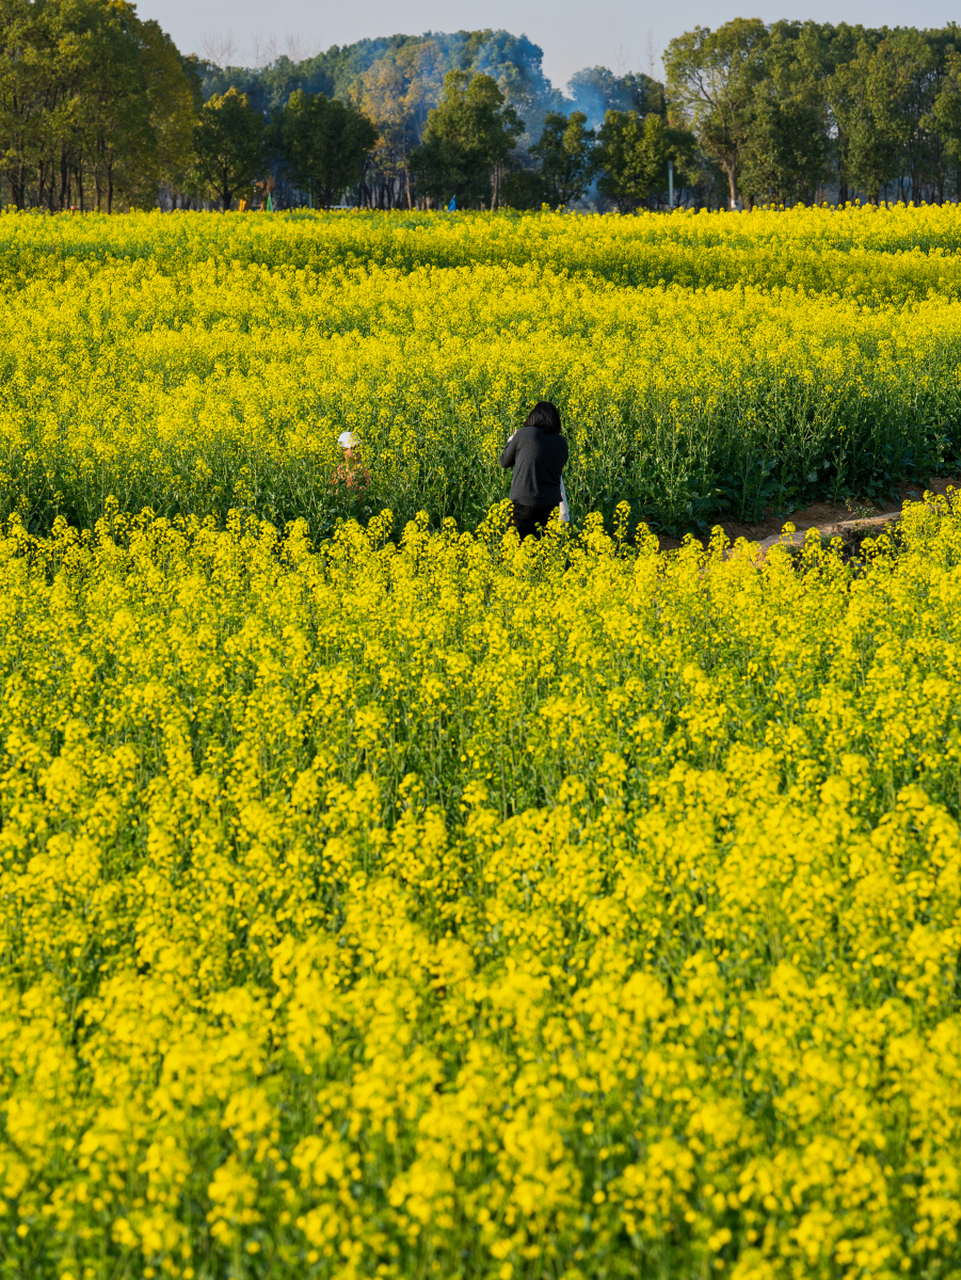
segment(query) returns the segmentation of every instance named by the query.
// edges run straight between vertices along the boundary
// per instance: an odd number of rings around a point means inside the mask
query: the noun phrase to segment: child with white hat
[[[341,464],[334,471],[332,479],[334,489],[350,497],[361,497],[371,482],[369,472],[363,465],[360,454],[360,438],[355,432],[344,431],[337,437],[337,442],[343,452]]]

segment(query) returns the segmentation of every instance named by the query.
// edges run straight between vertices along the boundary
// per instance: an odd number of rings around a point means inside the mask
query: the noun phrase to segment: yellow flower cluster
[[[621,507],[614,538],[592,517],[581,532],[518,545],[502,506],[472,535],[414,520],[392,541],[390,513],[315,545],[299,521],[285,535],[249,516],[215,523],[108,514],[87,533],[58,520],[49,538],[34,538],[14,519],[0,541],[0,947],[1,1264],[5,1275],[80,1280],[144,1277],[734,1277],[741,1279],[951,1277],[961,1248],[959,697],[961,509],[911,507],[898,544],[883,536],[853,565],[812,541],[795,562],[780,548],[762,564],[690,543],[666,558],[647,535],[630,546]]]
[[[473,527],[506,492],[506,479],[495,462],[505,440],[537,398],[557,401],[573,446],[567,486],[575,516],[630,503],[633,517],[677,531],[823,493],[882,492],[904,473],[951,473],[961,450],[961,212],[947,207],[588,217],[558,215],[136,215],[120,218],[7,215],[0,219],[0,271],[8,303],[0,320],[0,517],[18,510],[28,528],[48,530],[57,513],[90,527],[112,494],[124,509],[220,518],[234,508],[283,522],[305,517],[314,535],[330,531],[338,515],[368,516],[388,505],[404,523],[420,510]],[[330,486],[338,433],[359,433],[373,480],[362,510]]]

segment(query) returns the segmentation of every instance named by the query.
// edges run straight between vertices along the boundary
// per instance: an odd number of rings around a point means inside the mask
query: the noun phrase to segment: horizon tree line
[[[663,84],[650,75],[587,67],[570,79],[565,97],[543,76],[540,48],[507,32],[481,31],[360,41],[295,63],[283,56],[260,70],[222,68],[181,53],[155,22],[140,20],[130,0],[0,0],[0,197],[19,208],[112,210],[116,206],[232,207],[236,201],[328,207],[340,201],[371,208],[460,207],[613,207],[625,212],[668,205],[668,163],[674,167],[674,206],[715,207],[855,198],[943,201],[961,196],[961,27],[922,31],[738,18],[714,30],[700,26],[669,43]]]

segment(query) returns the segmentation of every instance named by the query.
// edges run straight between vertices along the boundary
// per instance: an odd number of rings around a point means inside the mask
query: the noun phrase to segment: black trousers
[[[512,521],[514,526],[518,531],[521,540],[529,536],[536,538],[540,537],[556,505],[541,507],[527,506],[512,501]]]

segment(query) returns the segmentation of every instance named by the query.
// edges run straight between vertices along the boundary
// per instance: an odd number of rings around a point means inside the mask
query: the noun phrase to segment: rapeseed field
[[[50,539],[33,539],[14,522],[3,541],[2,856],[4,1269],[9,1276],[650,1276],[951,1275],[959,1252],[961,843],[958,829],[961,512],[911,507],[899,549],[882,537],[859,568],[812,543],[797,566],[779,548],[762,566],[693,545],[665,558],[650,538],[632,551],[590,521],[581,536],[518,546],[494,515],[476,536],[410,524],[397,545],[385,522],[346,526],[315,550],[298,524],[282,540],[271,525],[234,518],[228,528],[112,516],[87,535],[59,523]]]
[[[0,518],[17,508],[29,529],[49,529],[57,514],[90,528],[111,494],[124,510],[204,516],[239,509],[283,523],[305,517],[314,535],[328,532],[340,515],[369,516],[388,506],[403,525],[420,511],[473,528],[507,491],[496,455],[533,402],[544,397],[558,403],[574,445],[567,486],[575,519],[597,510],[611,527],[617,503],[628,501],[632,518],[677,533],[822,495],[885,494],[902,475],[953,474],[961,459],[961,211],[948,207],[592,217],[559,215],[163,215],[50,217],[8,214],[0,218],[0,272],[6,304],[0,328]],[[372,461],[372,488],[364,511],[339,507],[326,481],[336,464],[336,436],[346,429],[360,434]]]
[[[956,1280],[961,1273],[961,697],[961,503],[929,498],[851,559],[813,539],[797,554],[687,541],[667,556],[636,511],[668,494],[652,439],[659,387],[678,402],[660,443],[707,437],[704,459],[738,447],[757,503],[836,417],[838,486],[889,448],[900,471],[955,448],[958,211],[908,208],[626,219],[152,216],[0,219],[8,304],[0,328],[4,523],[0,535],[0,1276],[5,1280],[326,1280],[380,1276],[533,1280],[702,1277]],[[509,531],[495,452],[532,399],[552,390],[564,412],[581,515],[534,544]],[[330,486],[339,429],[358,430],[372,479],[364,510]],[[783,461],[759,481],[747,448],[766,431]]]

